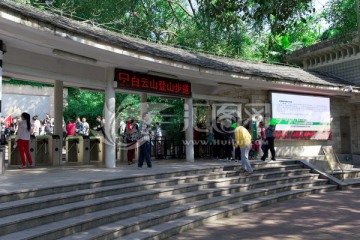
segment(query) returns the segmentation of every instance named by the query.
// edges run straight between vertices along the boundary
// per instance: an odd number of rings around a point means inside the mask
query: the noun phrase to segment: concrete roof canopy
[[[36,45],[54,50],[56,48],[68,51],[73,50],[75,54],[82,54],[91,58],[98,59],[99,64],[92,64],[94,69],[99,67],[103,69],[105,65],[126,68],[130,70],[146,71],[150,69],[159,70],[165,73],[175,73],[179,79],[188,80],[197,84],[208,84],[215,86],[220,82],[225,82],[251,88],[257,88],[270,90],[281,89],[285,85],[284,89],[289,91],[312,92],[316,87],[319,94],[326,92],[330,95],[336,95],[342,88],[350,83],[342,79],[312,71],[308,71],[295,67],[246,61],[241,60],[198,53],[182,49],[150,42],[140,39],[127,36],[47,12],[41,11],[35,8],[8,0],[0,0],[0,22],[15,24],[22,30],[26,28],[31,28],[38,34],[44,34],[44,40],[36,43]],[[0,38],[11,38],[9,31],[4,27],[0,32]],[[77,48],[66,49],[70,41],[77,43]],[[86,47],[90,46],[94,48],[94,44],[97,44],[97,49],[90,51]],[[60,42],[52,44],[50,40],[50,36]],[[9,46],[13,48],[18,47],[14,44]],[[6,63],[3,69],[6,73]],[[119,56],[126,57],[126,61]]]

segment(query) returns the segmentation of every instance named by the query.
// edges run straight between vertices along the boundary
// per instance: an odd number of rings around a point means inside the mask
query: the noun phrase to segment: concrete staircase
[[[311,194],[335,190],[338,186],[328,184],[327,179],[319,179],[319,175],[310,173],[310,169],[305,169],[298,161],[287,160],[267,163],[259,162],[253,162],[254,174],[246,177],[237,171],[237,165],[229,164],[222,166],[210,166],[206,168],[155,174],[150,173],[131,177],[50,188],[4,194],[0,195],[0,240],[35,239],[165,239],[173,235],[215,219],[229,216],[270,204]]]

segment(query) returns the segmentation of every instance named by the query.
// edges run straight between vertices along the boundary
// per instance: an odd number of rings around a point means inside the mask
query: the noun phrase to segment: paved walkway
[[[185,160],[155,160],[151,169],[147,168],[146,163],[144,164],[143,168],[139,170],[136,165],[129,165],[122,163],[116,169],[110,169],[88,165],[82,166],[41,167],[37,167],[32,169],[18,169],[14,167],[6,170],[4,175],[0,175],[0,194],[9,192],[30,190],[49,187],[67,185],[92,181],[98,181],[110,179],[145,175],[159,173],[164,173],[184,170],[185,169],[195,169],[204,168],[210,166],[221,166],[231,163],[212,160],[199,160],[195,163],[186,162]]]
[[[350,191],[338,191],[322,194],[309,196],[305,198],[290,200],[258,209],[252,212],[243,213],[237,216],[212,222],[206,225],[171,238],[171,240],[239,240],[304,240],[351,240],[360,239],[360,189],[355,189]]]

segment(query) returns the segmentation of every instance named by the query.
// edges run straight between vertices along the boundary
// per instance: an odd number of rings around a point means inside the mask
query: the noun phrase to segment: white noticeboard
[[[330,101],[329,97],[300,95],[281,93],[272,93],[272,118],[277,122],[276,131],[285,133],[288,132],[315,132],[320,133],[314,135],[311,139],[327,140],[330,133],[330,123],[331,119],[330,114]]]

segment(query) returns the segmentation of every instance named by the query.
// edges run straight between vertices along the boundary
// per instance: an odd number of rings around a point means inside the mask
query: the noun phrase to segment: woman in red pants
[[[22,166],[18,168],[22,169],[26,167],[26,165],[25,154],[29,164],[29,168],[33,168],[33,163],[32,158],[30,154],[29,148],[29,144],[31,131],[30,116],[28,113],[24,112],[21,116],[22,121],[18,124],[18,131],[15,140],[16,144],[18,147],[20,154],[20,155],[22,162]]]

